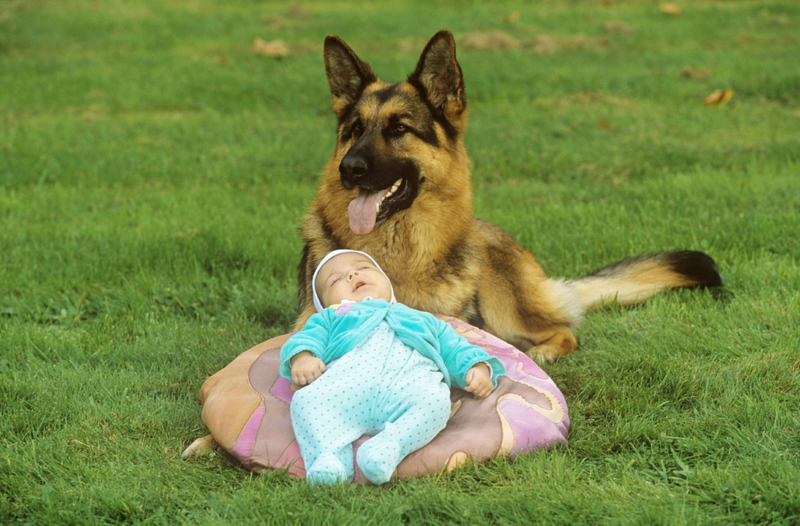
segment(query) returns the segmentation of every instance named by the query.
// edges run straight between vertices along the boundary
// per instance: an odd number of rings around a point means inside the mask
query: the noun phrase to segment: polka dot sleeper
[[[364,435],[375,435],[359,448],[356,463],[370,483],[381,484],[388,481],[403,458],[431,441],[446,425],[450,411],[450,392],[436,363],[400,341],[395,333],[384,320],[364,338],[354,349],[328,365],[327,371],[316,380],[294,394],[291,404],[292,425],[306,466],[306,478],[310,484],[325,485],[352,480],[354,474],[352,442]]]

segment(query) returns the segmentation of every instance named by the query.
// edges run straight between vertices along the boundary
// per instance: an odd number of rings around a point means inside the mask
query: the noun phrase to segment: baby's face
[[[341,303],[344,299],[359,302],[368,296],[374,299],[384,299],[387,303],[391,301],[392,291],[390,282],[371,260],[364,255],[351,252],[346,252],[333,257],[325,263],[318,273],[314,284],[323,307]]]

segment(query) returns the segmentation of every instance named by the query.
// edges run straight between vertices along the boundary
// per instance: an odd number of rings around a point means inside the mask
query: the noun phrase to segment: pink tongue
[[[387,191],[382,191],[371,193],[365,190],[361,189],[359,195],[349,204],[349,217],[350,227],[353,232],[357,234],[367,234],[374,228],[377,213],[376,208],[382,197]]]

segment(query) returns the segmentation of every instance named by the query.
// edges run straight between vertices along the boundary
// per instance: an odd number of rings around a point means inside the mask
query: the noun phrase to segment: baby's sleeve
[[[281,348],[280,357],[280,365],[279,372],[284,378],[291,379],[291,358],[302,351],[309,351],[322,360],[327,363],[325,352],[328,347],[330,332],[330,325],[329,321],[322,312],[311,316],[303,329],[291,336]]]
[[[466,387],[466,375],[470,368],[479,363],[484,362],[488,364],[492,374],[493,389],[497,387],[497,379],[505,373],[505,369],[501,361],[496,357],[488,353],[482,348],[472,344],[464,337],[459,335],[452,326],[436,318],[440,349],[440,353],[452,380],[460,389]]]

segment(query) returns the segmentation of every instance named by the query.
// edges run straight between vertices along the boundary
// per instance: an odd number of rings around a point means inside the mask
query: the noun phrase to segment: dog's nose
[[[347,155],[342,161],[339,167],[342,184],[348,190],[356,186],[359,179],[367,173],[368,165],[366,159],[360,156],[354,155]]]

